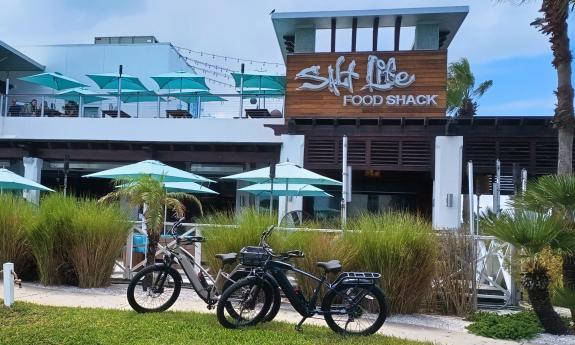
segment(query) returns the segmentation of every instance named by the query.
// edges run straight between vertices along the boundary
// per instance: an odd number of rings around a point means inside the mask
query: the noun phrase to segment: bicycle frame
[[[240,266],[239,265],[229,274],[220,268],[215,278],[195,260],[194,255],[189,252],[176,243],[175,247],[167,248],[165,249],[170,253],[163,258],[167,268],[173,264],[175,260],[179,263],[188,278],[191,285],[201,299],[210,305],[212,305],[216,303],[221,293],[220,289],[223,284],[220,284],[221,279],[229,280],[232,284],[236,282],[230,278],[233,273],[239,270]],[[212,289],[207,289],[200,280],[198,274],[201,274],[211,282]],[[195,268],[199,269],[197,274]]]

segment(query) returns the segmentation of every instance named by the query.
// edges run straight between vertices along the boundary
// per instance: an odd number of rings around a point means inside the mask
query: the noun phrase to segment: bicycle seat
[[[232,263],[236,261],[237,257],[237,253],[228,253],[224,254],[216,254],[215,257],[221,260],[221,261],[223,265]]]
[[[342,268],[341,264],[339,260],[331,260],[327,262],[317,262],[317,266],[323,269],[327,273],[335,273],[339,272]]]

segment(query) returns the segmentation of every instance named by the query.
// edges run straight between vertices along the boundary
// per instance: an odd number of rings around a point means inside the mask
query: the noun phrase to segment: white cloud
[[[235,56],[277,61],[281,61],[280,51],[268,13],[275,7],[277,11],[293,11],[363,9],[375,8],[470,5],[470,12],[450,49],[450,61],[466,55],[473,63],[483,63],[495,60],[523,56],[535,56],[547,53],[550,49],[546,38],[528,24],[538,16],[539,1],[532,1],[519,6],[509,2],[493,0],[447,0],[430,2],[425,0],[402,0],[385,2],[372,0],[356,0],[352,2],[337,2],[330,0],[251,1],[215,0],[202,2],[185,0],[140,0],[118,1],[28,0],[24,1],[3,1],[0,17],[0,39],[14,45],[76,43],[91,43],[94,36],[115,35],[156,35],[160,40],[173,42],[191,48]]]

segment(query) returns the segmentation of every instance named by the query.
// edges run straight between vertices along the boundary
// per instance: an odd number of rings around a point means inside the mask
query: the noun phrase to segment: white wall
[[[263,125],[268,124],[283,124],[284,119],[187,119],[153,118],[60,118],[40,117],[36,118],[24,117],[0,117],[0,139],[56,140],[127,141],[170,142],[206,142],[215,143],[219,142],[236,143],[281,143],[283,138],[274,135],[274,130]]]
[[[288,161],[294,163],[303,167],[304,159],[304,149],[305,137],[302,135],[282,135],[281,138],[282,142],[282,146],[280,154],[280,162],[284,162]],[[303,202],[302,197],[279,197],[279,205],[278,216],[280,221],[285,213],[285,200],[288,199],[288,212],[296,210],[302,210]]]
[[[460,227],[461,223],[461,196],[462,174],[462,160],[463,140],[463,136],[437,136],[435,140],[435,169],[433,191],[433,205],[432,220],[434,229],[456,229]],[[453,203],[450,208],[447,204],[447,199],[449,194],[451,194]]]

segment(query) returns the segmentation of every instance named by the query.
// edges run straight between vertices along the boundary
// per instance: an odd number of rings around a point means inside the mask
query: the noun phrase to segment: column
[[[40,183],[41,177],[41,173],[43,164],[43,160],[39,158],[29,157],[23,157],[24,169],[24,177],[33,181]],[[24,198],[30,202],[37,204],[39,203],[40,195],[40,191],[34,190],[24,191]]]
[[[462,164],[463,136],[437,136],[435,139],[435,165],[433,192],[433,204],[432,221],[434,229],[441,230],[458,229],[461,224],[461,197],[462,175]]]
[[[303,167],[304,157],[304,135],[282,135],[282,146],[280,154],[280,162],[284,162],[288,161]],[[303,204],[302,197],[288,197],[288,212],[298,210],[302,210]],[[285,211],[285,197],[280,197],[279,200],[278,221],[283,218]]]

